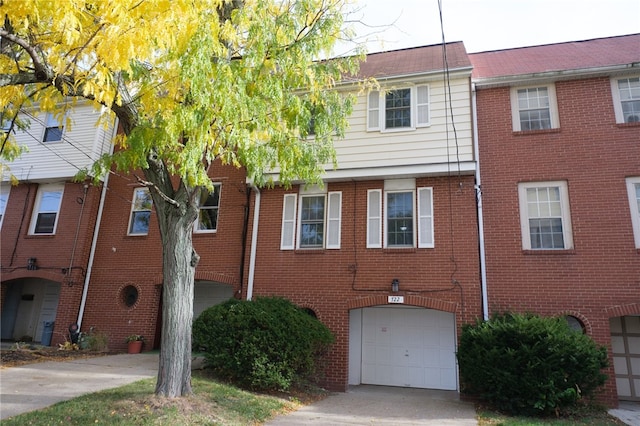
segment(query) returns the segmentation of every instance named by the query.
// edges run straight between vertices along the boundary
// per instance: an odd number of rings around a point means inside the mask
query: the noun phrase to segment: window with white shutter
[[[281,236],[281,250],[293,250],[295,247],[294,242],[297,199],[297,194],[285,194],[283,202],[283,210]]]
[[[329,192],[328,195],[327,224],[327,232],[326,249],[339,249],[341,242],[341,200],[342,192]]]
[[[418,248],[434,248],[433,216],[433,205],[432,188],[425,187],[425,188],[418,188]]]
[[[382,246],[381,240],[382,218],[382,191],[378,189],[368,191],[367,206],[367,248],[381,248]]]

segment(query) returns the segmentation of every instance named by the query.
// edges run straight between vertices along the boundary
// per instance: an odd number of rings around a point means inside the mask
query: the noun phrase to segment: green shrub
[[[330,330],[318,320],[286,299],[274,298],[258,298],[252,301],[231,300],[207,309],[195,320],[193,327],[193,340],[194,350],[204,352],[206,364],[220,375],[244,387],[263,390],[285,390],[295,383],[312,380],[320,373],[319,362],[333,340]]]
[[[546,415],[576,404],[581,397],[592,398],[597,388],[603,384],[607,377],[600,370],[607,366],[606,348],[597,346],[589,336],[571,329],[563,318],[545,318],[533,315],[504,314],[495,316],[489,321],[463,326],[457,357],[458,357],[461,379],[465,392],[479,396],[499,410],[512,414],[535,415]]]

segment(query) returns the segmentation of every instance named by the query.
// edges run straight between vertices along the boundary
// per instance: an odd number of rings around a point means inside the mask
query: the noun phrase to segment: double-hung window
[[[433,203],[432,188],[428,187],[415,188],[415,181],[413,179],[386,181],[384,191],[380,189],[373,189],[368,191],[367,204],[367,248],[407,248],[411,247],[428,248],[434,247],[433,224]]]
[[[51,235],[55,233],[59,215],[64,188],[64,184],[47,184],[39,186],[30,227],[30,234],[45,235]]]
[[[300,194],[284,194],[281,239],[281,250],[306,249],[339,249],[341,241],[341,192],[326,192],[316,186],[309,189],[302,189]]]
[[[58,142],[62,140],[62,138],[64,127],[56,117],[51,113],[47,113],[45,119],[45,126],[43,138],[43,142]]]
[[[8,201],[10,189],[8,186],[1,186],[0,189],[0,228],[1,228],[4,216],[5,216],[6,208]]]
[[[611,80],[612,90],[617,123],[640,123],[640,77],[630,77],[632,78],[614,79]]]
[[[152,201],[151,195],[148,188],[143,187],[141,188],[135,188],[134,191],[129,224],[128,233],[130,235],[148,235],[150,220],[151,215]]]
[[[547,182],[523,183],[519,184],[519,194],[521,225],[522,230],[523,250],[561,250],[573,248],[571,225],[568,196],[567,183],[563,181]]]
[[[555,89],[554,85],[523,88],[512,88],[511,94],[512,110],[512,118],[514,131],[525,131],[540,130],[558,128],[559,124],[556,102]]]
[[[418,85],[415,86],[393,89],[385,91],[371,91],[368,96],[367,127],[367,131],[387,131],[410,130],[419,127],[424,127],[430,124],[429,85]]]
[[[635,241],[635,247],[640,250],[640,177],[631,177],[626,179],[631,215],[631,221],[632,223]]]
[[[221,187],[220,183],[213,184],[213,189],[211,193],[207,193],[205,198],[201,204],[198,219],[195,224],[194,232],[199,233],[211,233],[217,231],[220,203]]]

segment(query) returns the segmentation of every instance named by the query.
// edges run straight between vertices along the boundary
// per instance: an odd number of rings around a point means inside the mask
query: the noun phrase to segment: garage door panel
[[[405,307],[377,307],[362,309],[362,347],[361,382],[370,384],[454,390],[457,388],[457,371],[455,359],[455,326],[453,314],[426,309]]]

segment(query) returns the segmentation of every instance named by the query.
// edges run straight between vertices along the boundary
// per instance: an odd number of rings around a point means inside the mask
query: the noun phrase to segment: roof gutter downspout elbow
[[[482,193],[480,168],[478,130],[476,86],[473,82],[471,91],[472,97],[473,131],[474,154],[476,165],[475,171],[476,189],[477,216],[478,224],[479,250],[481,288],[482,308],[483,318],[486,322],[489,318],[486,267],[483,212],[482,203]]]
[[[252,182],[248,184],[255,193],[255,197],[253,221],[251,240],[251,244],[247,288],[246,300],[250,301],[252,299],[254,284],[256,257],[257,248],[258,230],[260,207],[261,193],[258,187]]]

